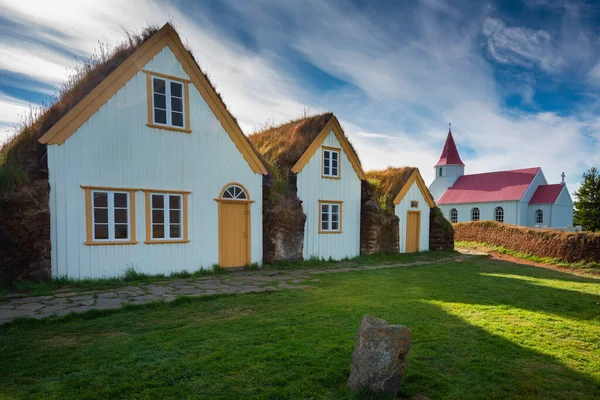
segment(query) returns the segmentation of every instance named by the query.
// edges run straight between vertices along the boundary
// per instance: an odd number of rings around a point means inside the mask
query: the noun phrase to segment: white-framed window
[[[495,210],[495,220],[499,222],[504,222],[504,211],[502,207],[496,207]]]
[[[328,148],[323,148],[323,177],[329,177],[338,178],[340,174],[339,168],[340,150],[336,149]]]
[[[471,220],[474,221],[479,221],[480,219],[480,212],[479,208],[475,207],[471,209]]]
[[[131,240],[131,225],[130,192],[124,191],[90,190],[91,202],[91,242],[127,242]]]
[[[342,214],[342,202],[335,202],[319,201],[320,209],[320,218],[319,233],[336,233],[341,232],[342,226],[341,227],[342,222],[341,218]]]
[[[157,125],[164,125],[184,129],[185,127],[185,102],[188,100],[184,98],[184,84],[183,82],[152,76],[152,107],[153,123]]]
[[[176,193],[150,193],[150,240],[184,240],[184,195]]]
[[[450,211],[450,220],[452,223],[456,223],[458,220],[458,213],[457,209],[453,208]]]
[[[536,225],[537,224],[542,224],[544,223],[544,219],[543,212],[541,209],[537,209],[535,212]]]

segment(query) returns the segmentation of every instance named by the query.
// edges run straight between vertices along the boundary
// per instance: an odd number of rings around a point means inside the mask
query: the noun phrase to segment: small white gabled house
[[[72,109],[39,139],[47,145],[50,193],[52,275],[78,279],[118,276],[131,267],[140,272],[151,274],[196,270],[218,264],[223,267],[233,267],[262,262],[262,177],[267,171],[236,122],[173,28],[168,23],[149,38]]]
[[[397,248],[400,253],[408,253],[429,250],[430,234],[430,213],[435,204],[431,195],[418,169],[414,167],[389,167],[384,170],[376,170],[366,171],[367,178],[376,192],[380,202],[384,202],[387,209],[393,209],[395,214],[398,218],[398,244]]]
[[[435,203],[418,169],[414,168],[407,181],[401,186],[399,191],[393,201],[395,214],[399,219],[399,249],[400,253],[408,253],[429,250],[430,228],[430,214],[431,208],[435,207]]]
[[[336,117],[331,112],[301,119],[251,135],[250,140],[258,147],[259,151],[279,146],[284,146],[274,161],[278,165],[289,165],[291,174],[295,175],[297,195],[301,202],[303,211],[306,216],[302,253],[303,259],[317,258],[338,260],[348,257],[357,257],[360,253],[361,184],[365,177],[359,158],[343,131]]]

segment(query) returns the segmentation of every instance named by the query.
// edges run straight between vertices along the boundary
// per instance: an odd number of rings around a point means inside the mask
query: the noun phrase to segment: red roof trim
[[[455,143],[452,135],[451,131],[449,131],[440,156],[439,160],[435,166],[448,165],[458,165],[465,166],[460,157]]]

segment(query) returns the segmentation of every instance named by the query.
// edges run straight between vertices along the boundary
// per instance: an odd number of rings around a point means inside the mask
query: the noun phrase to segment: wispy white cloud
[[[509,64],[515,64],[530,67],[536,65],[546,70],[553,70],[559,68],[563,61],[561,57],[553,51],[552,38],[551,34],[544,30],[535,30],[522,27],[509,27],[500,19],[488,17],[484,22],[483,29],[483,33],[487,38],[487,48],[491,56],[498,62]]]

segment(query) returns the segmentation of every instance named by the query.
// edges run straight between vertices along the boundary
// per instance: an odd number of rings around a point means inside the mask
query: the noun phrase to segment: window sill
[[[192,131],[190,129],[174,127],[166,125],[161,125],[149,123],[145,124],[151,128],[156,129],[160,129],[178,132],[181,132],[191,134]]]
[[[342,231],[323,231],[319,230],[319,234],[341,234],[344,232]]]
[[[339,180],[342,178],[339,176],[332,176],[322,175],[322,178],[325,179],[330,179]]]
[[[189,240],[147,240],[143,242],[146,244],[183,244],[188,243],[191,241]]]
[[[91,242],[87,241],[86,240],[85,245],[90,246],[95,246],[116,245],[135,245],[139,243],[136,241],[121,241],[101,242]]]

